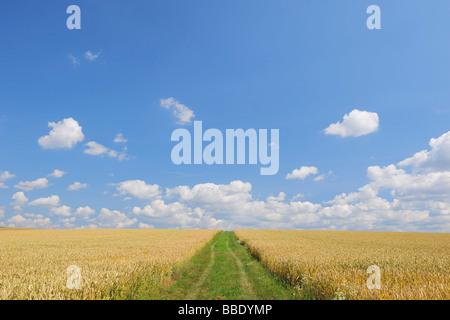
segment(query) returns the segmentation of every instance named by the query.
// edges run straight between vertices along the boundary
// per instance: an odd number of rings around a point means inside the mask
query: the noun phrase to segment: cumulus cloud
[[[143,229],[152,229],[156,228],[152,225],[140,222],[138,225],[138,228]]]
[[[144,215],[150,217],[161,217],[174,214],[181,213],[185,211],[192,211],[192,209],[178,202],[175,202],[167,204],[162,200],[158,199],[153,201],[148,205],[143,208],[135,207],[133,209],[133,213],[137,215]]]
[[[0,189],[7,189],[8,187],[4,182],[8,180],[9,179],[13,178],[15,175],[10,173],[9,171],[4,171],[0,170]]]
[[[286,179],[295,179],[304,180],[307,176],[312,175],[317,175],[319,171],[317,170],[319,169],[313,166],[303,166],[299,169],[295,169],[290,173],[287,174]]]
[[[0,207],[0,219],[3,219],[5,216],[5,209]]]
[[[403,166],[411,166],[421,170],[410,173],[394,164],[383,167],[377,166],[369,166],[366,173],[371,182],[348,194],[343,193],[324,203],[315,203],[300,200],[303,196],[296,196],[287,202],[286,195],[282,192],[275,196],[270,196],[263,200],[254,200],[251,193],[251,184],[236,180],[228,185],[219,185],[211,183],[199,184],[192,187],[181,186],[166,190],[166,197],[177,197],[176,205],[180,211],[188,212],[189,208],[201,211],[204,216],[209,216],[216,219],[221,218],[225,224],[242,227],[259,228],[284,228],[360,230],[419,231],[450,232],[450,178],[449,161],[446,153],[448,149],[442,150],[447,145],[448,133],[438,138],[430,140],[431,150],[421,152],[425,160],[416,161],[418,157],[409,158],[399,163]],[[165,216],[165,210],[156,210],[158,202],[142,208],[132,209],[135,214],[155,217],[159,214]],[[290,178],[303,179],[310,175],[318,175],[318,170],[314,167],[304,167],[290,173]],[[333,175],[332,170],[326,175]]]
[[[48,217],[46,218],[45,218],[41,215],[30,214],[23,216],[25,215],[18,214],[6,220],[6,226],[16,228],[20,227],[23,228],[48,228],[52,225],[51,221]]]
[[[169,98],[160,100],[160,106],[166,109],[171,110],[173,114],[177,120],[177,123],[182,125],[187,124],[192,122],[192,120],[195,116],[193,110],[192,110],[186,106],[180,103],[172,97]]]
[[[391,189],[391,195],[398,200],[408,201],[413,200],[417,203],[418,200],[424,201],[437,200],[442,200],[450,204],[450,171],[437,172],[415,173],[410,174],[403,170],[396,167],[394,164],[385,167],[373,166],[367,169],[368,177],[373,181],[369,185],[375,190],[382,188]]]
[[[87,188],[88,185],[85,183],[75,182],[67,188],[70,191],[74,191],[82,189]]]
[[[146,182],[141,180],[129,180],[125,181],[115,184],[116,188],[120,195],[124,195],[129,194],[139,199],[152,199],[160,197],[161,193],[160,187],[156,184],[152,185],[146,184]]]
[[[54,122],[49,122],[48,125],[52,129],[48,135],[40,137],[38,140],[40,146],[45,149],[52,149],[63,148],[70,149],[79,142],[84,141],[84,135],[82,131],[82,128],[77,121],[72,118],[67,118],[56,123]]]
[[[397,164],[401,167],[412,166],[415,170],[436,171],[450,170],[450,130],[448,132],[444,134],[437,138],[432,138],[429,142],[430,150],[423,150],[414,154],[413,156],[402,161]]]
[[[86,206],[84,207],[78,207],[76,211],[75,210],[75,215],[78,219],[85,220],[89,219],[90,216],[95,213],[95,210],[89,207],[90,206]]]
[[[361,111],[357,109],[355,109],[348,114],[345,114],[342,122],[338,122],[331,124],[324,130],[325,134],[330,135],[338,135],[342,137],[357,137],[369,134],[378,130],[379,124],[379,118],[377,113],[365,111]]]
[[[25,196],[24,192],[16,192],[11,198],[17,202],[22,204],[27,202],[28,200],[29,199]]]
[[[181,204],[186,204],[199,212],[204,216],[215,220],[214,225],[219,225],[223,228],[250,227],[273,228],[279,227],[290,228],[295,227],[291,219],[295,219],[298,221],[309,222],[319,220],[314,214],[320,207],[320,205],[307,202],[295,201],[285,202],[285,195],[282,191],[276,196],[270,196],[263,200],[254,200],[251,193],[251,183],[236,180],[226,184],[218,185],[211,183],[199,184],[192,187],[182,186],[167,190],[166,194],[170,197],[177,196],[178,200]]]
[[[59,196],[55,195],[51,195],[53,196],[39,198],[30,202],[29,205],[30,206],[59,206],[60,199]]]
[[[448,232],[450,228],[450,195],[449,176],[444,174],[438,178],[431,176],[426,177],[410,175],[392,165],[384,168],[376,167],[370,167],[367,172],[371,182],[353,193],[337,195],[333,200],[323,203],[314,203],[307,201],[299,201],[297,196],[287,202],[285,193],[281,192],[276,196],[270,196],[263,200],[254,200],[248,190],[232,188],[225,196],[229,199],[233,197],[234,201],[208,201],[208,192],[205,188],[205,184],[195,186],[191,188],[174,188],[171,192],[185,192],[173,206],[182,213],[196,210],[204,216],[222,220],[222,225],[255,228],[281,228],[365,230],[414,231],[433,231]],[[160,202],[151,204],[143,208],[134,208],[132,212],[140,216],[145,215],[154,219],[170,216],[170,211],[166,207],[171,205]],[[392,201],[379,196],[382,189],[390,189],[393,196]],[[209,186],[209,190],[215,189],[220,190],[220,185]],[[223,194],[210,193],[223,198]],[[192,192],[203,188],[201,192]],[[149,224],[156,220],[148,220]]]
[[[120,229],[125,228],[129,228],[137,222],[137,218],[131,219],[125,214],[117,210],[111,210],[104,208],[102,208],[100,213],[97,219],[98,224],[103,228],[116,228]]]
[[[124,138],[123,134],[122,133],[118,133],[113,141],[113,142],[118,143],[126,143],[128,140]]]
[[[159,199],[151,202],[151,204],[144,207],[145,208],[134,207],[132,213],[138,217],[147,226],[154,227],[145,222],[158,223],[172,228],[176,227],[187,228],[201,228],[218,229],[227,227],[231,224],[227,224],[222,220],[214,218],[212,212],[208,213],[204,210],[200,208],[192,208],[185,204],[179,202],[165,203],[163,200]]]
[[[84,150],[84,153],[92,155],[100,155],[107,154],[110,152],[109,148],[106,147],[93,141],[91,141],[85,144],[85,145],[89,147],[88,149]],[[113,155],[112,153],[111,156]]]
[[[4,182],[5,181],[14,177],[15,177],[15,175],[10,173],[9,171],[4,171],[0,170],[0,181]]]
[[[49,177],[60,178],[66,174],[68,172],[65,172],[61,170],[55,169],[53,172],[47,175]]]
[[[88,148],[84,150],[84,153],[96,156],[102,156],[107,155],[107,156],[112,158],[116,158],[120,161],[127,159],[126,154],[126,147],[124,152],[119,152],[108,148],[94,141],[91,141],[85,144]]]
[[[64,226],[69,227],[76,221],[86,221],[84,228],[135,228],[165,227],[233,229],[237,228],[320,229],[444,232],[450,232],[450,173],[446,151],[447,133],[440,137],[430,140],[430,149],[422,152],[424,160],[418,161],[415,155],[398,163],[385,166],[371,166],[366,169],[369,182],[353,192],[338,194],[329,201],[318,203],[306,200],[304,195],[289,197],[282,191],[258,200],[253,197],[251,183],[238,180],[223,184],[209,183],[202,183],[191,186],[183,185],[165,189],[164,195],[159,184],[149,184],[142,180],[129,180],[114,184],[118,195],[129,196],[148,201],[145,205],[127,207],[120,211],[103,208],[97,217],[93,216],[95,210],[89,207],[79,207],[73,215],[69,206],[59,206],[59,197],[39,198],[29,204],[51,206],[49,211]],[[9,225],[45,225],[44,218],[27,214],[21,214],[10,218]],[[302,167],[290,173],[293,178],[303,179],[311,175],[320,180],[319,170],[315,167]],[[12,198],[15,205],[23,206],[29,201],[23,192],[17,192]]]
[[[28,198],[25,196],[24,192],[20,191],[21,192],[17,192],[10,198],[14,200],[15,200],[12,204],[14,208],[15,211],[19,211],[23,209],[21,208],[28,202]]]
[[[49,185],[48,180],[45,178],[39,178],[33,181],[25,181],[19,182],[16,186],[15,184],[15,188],[20,189],[26,191],[31,191],[35,189],[40,189],[47,188]]]
[[[324,226],[335,229],[374,230],[399,231],[418,231],[448,229],[449,225],[445,226],[439,225],[441,218],[432,218],[429,211],[417,207],[413,208],[408,208],[403,202],[396,199],[390,201],[379,196],[378,191],[369,184],[350,194],[342,194],[337,196],[320,210],[318,214],[322,217]]]
[[[198,184],[191,188],[187,186],[180,186],[173,188],[166,188],[166,196],[169,197],[177,196],[181,202],[186,202],[193,206],[200,206],[206,209],[220,207],[226,211],[233,210],[241,203],[252,199],[251,190],[252,187],[250,183],[236,180],[226,184],[218,184],[210,183]]]
[[[336,196],[333,200],[327,203],[329,206],[323,208],[319,213],[325,218],[345,218],[339,223],[335,222],[335,226],[357,229],[358,228],[398,231],[431,231],[450,232],[450,168],[445,147],[448,142],[449,135],[446,133],[438,138],[430,140],[431,150],[424,150],[411,157],[399,162],[398,165],[392,164],[383,167],[377,166],[370,166],[367,170],[367,175],[371,181],[356,192]],[[380,196],[382,191],[390,193],[391,201]],[[410,173],[403,169],[410,166],[415,170]]]
[[[64,217],[69,217],[72,215],[71,210],[72,209],[68,206],[64,205],[63,206],[50,208],[50,213],[51,213],[57,216]],[[59,200],[58,198],[58,202],[59,204]]]

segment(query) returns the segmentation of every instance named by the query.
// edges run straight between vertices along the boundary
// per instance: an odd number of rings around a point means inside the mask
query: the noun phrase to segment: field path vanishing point
[[[249,254],[246,248],[240,244],[233,232],[221,231],[198,253],[181,269],[181,278],[171,287],[164,292],[160,298],[165,299],[196,300],[235,300],[239,299],[248,300],[261,299],[265,300],[278,299],[294,299],[295,297],[293,289],[277,277],[273,275],[259,262]],[[153,299],[156,297],[148,297],[141,293],[139,298],[146,299]]]

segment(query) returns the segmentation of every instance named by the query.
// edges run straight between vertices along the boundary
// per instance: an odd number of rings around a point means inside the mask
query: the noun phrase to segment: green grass
[[[178,274],[179,278],[175,284],[158,294],[139,291],[131,298],[136,299],[165,299],[188,300],[219,300],[224,299],[228,300],[241,299],[245,300],[252,299],[271,300],[275,299],[279,300],[294,299],[298,298],[293,288],[263,267],[261,263],[251,256],[245,247],[241,245],[233,232],[222,232],[218,233],[215,237],[190,260],[181,267]]]

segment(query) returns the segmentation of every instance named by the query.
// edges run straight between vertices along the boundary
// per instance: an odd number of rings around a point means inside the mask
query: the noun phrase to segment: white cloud
[[[75,223],[75,217],[71,216],[72,217],[66,217],[60,216],[58,220],[58,228],[74,228],[75,226],[74,221]]]
[[[127,159],[126,154],[126,152],[119,152],[108,148],[94,141],[91,141],[85,144],[89,148],[84,150],[84,153],[96,156],[100,156],[107,155],[107,156],[112,158],[116,158],[120,161],[125,160]],[[126,147],[124,150],[126,151]]]
[[[446,134],[429,142],[432,149],[423,151],[426,161],[404,160],[397,165],[371,166],[367,168],[368,183],[354,192],[339,194],[329,201],[318,203],[305,200],[305,196],[299,195],[290,198],[282,191],[262,199],[254,199],[252,193],[252,184],[238,180],[226,184],[204,183],[191,186],[182,185],[166,189],[164,198],[160,186],[148,184],[142,180],[128,180],[114,185],[119,194],[149,201],[142,206],[125,207],[126,212],[103,208],[98,217],[92,216],[96,211],[88,207],[80,207],[71,215],[69,206],[59,206],[59,197],[55,196],[35,200],[29,205],[47,205],[51,207],[50,212],[60,217],[58,226],[73,227],[74,221],[84,221],[88,224],[82,228],[128,228],[132,227],[149,228],[154,226],[168,228],[210,228],[225,229],[250,228],[285,229],[320,229],[363,230],[442,232],[450,232],[450,171],[447,166],[445,149],[448,137]],[[316,167],[303,167],[290,173],[299,180],[313,174],[317,180],[322,178]],[[24,214],[11,218],[10,224],[32,224],[31,220],[44,219],[36,215]],[[23,192],[18,192],[13,196],[14,204],[24,206],[28,200]],[[416,169],[408,171],[409,166]],[[332,175],[331,171],[324,176]]]
[[[31,191],[35,189],[41,189],[46,188],[49,186],[48,181],[46,178],[39,178],[33,181],[25,181],[19,182],[16,186],[15,184],[15,188],[20,189],[26,191]]]
[[[142,223],[142,222],[138,224],[138,228],[143,229],[152,229],[156,228],[152,225],[144,223]]]
[[[231,182],[228,184],[219,184],[210,183],[198,184],[191,188],[187,186],[180,186],[173,188],[166,188],[166,197],[178,196],[181,201],[186,202],[194,206],[200,206],[207,209],[213,207],[221,206],[222,208],[232,210],[241,203],[249,200],[252,198],[251,193],[251,184],[237,180]]]
[[[408,166],[412,166],[416,170],[435,171],[450,170],[450,130],[448,132],[444,134],[437,138],[430,139],[429,144],[432,150],[423,150],[415,154],[411,157],[404,160],[397,164],[402,167]]]
[[[98,229],[99,227],[98,225],[91,223],[90,224],[79,226],[81,227],[77,227],[74,229]]]
[[[75,212],[75,216],[79,219],[85,220],[89,219],[89,216],[95,213],[95,210],[89,207],[90,206],[86,206],[84,207],[78,207],[76,211]]]
[[[13,178],[15,175],[10,173],[9,171],[1,171],[0,169],[0,189],[7,189],[8,187],[4,182],[9,179]]]
[[[88,51],[84,53],[84,56],[87,60],[92,61],[96,60],[99,56],[100,56],[101,52],[99,52],[96,54],[95,54],[90,51]]]
[[[210,183],[196,185],[192,187],[181,186],[166,190],[167,197],[178,195],[177,207],[178,211],[200,210],[203,215],[216,219],[223,219],[222,225],[256,228],[283,228],[361,230],[414,231],[429,231],[448,232],[450,228],[450,171],[416,173],[410,174],[394,165],[381,168],[377,166],[368,167],[367,174],[371,181],[356,192],[338,195],[332,200],[322,204],[296,200],[301,196],[294,196],[290,201],[286,201],[286,196],[282,191],[276,196],[269,196],[265,201],[253,200],[251,193],[251,184],[240,181],[233,182],[235,186],[227,185],[218,185]],[[133,212],[139,216],[158,217],[171,217],[170,213],[158,209],[155,202],[143,208],[134,208]],[[303,178],[317,171],[309,169],[293,175]],[[390,191],[392,199],[388,200],[379,194],[384,190]],[[163,208],[171,204],[159,205]],[[235,188],[239,185],[246,187]]]
[[[161,193],[160,189],[158,185],[149,185],[144,182],[146,181],[138,180],[129,180],[118,183],[116,188],[120,195],[129,194],[137,198],[142,199],[154,199],[160,197]]]
[[[25,196],[24,192],[20,191],[21,192],[17,192],[10,198],[12,199],[17,201],[17,202],[22,204],[27,202],[28,200],[29,199]]]
[[[41,215],[30,215],[32,218],[27,219],[22,215],[19,214],[12,217],[7,220],[6,221],[7,226],[9,227],[36,228],[44,228],[51,227],[51,221],[49,218],[45,218]]]
[[[123,134],[122,133],[118,133],[113,141],[113,142],[118,143],[126,143],[128,140],[124,138]]]
[[[443,200],[450,205],[450,171],[417,173],[408,174],[403,169],[399,169],[393,164],[382,168],[378,166],[369,167],[367,171],[368,176],[372,181],[370,185],[374,190],[378,190],[382,188],[391,189],[391,195],[397,199],[402,201],[421,200],[427,203],[431,200]]]
[[[326,174],[322,174],[314,178],[314,181],[321,181],[328,177],[333,175],[335,173],[331,170]]]
[[[72,209],[68,206],[64,205],[60,207],[54,207],[50,209],[50,212],[55,215],[62,217],[69,217],[72,215],[71,210]],[[59,200],[58,201],[59,203]]]
[[[29,206],[59,206],[60,199],[59,196],[56,195],[52,195],[52,196],[44,198],[44,197],[34,200],[29,203]]]
[[[186,211],[191,211],[192,209],[178,202],[174,202],[169,204],[165,204],[163,200],[158,199],[152,201],[150,205],[145,206],[144,208],[134,207],[132,212],[137,215],[144,215],[150,217],[161,217],[174,214],[179,213]]]
[[[193,228],[211,228],[218,229],[227,227],[223,220],[219,220],[212,217],[212,213],[205,213],[205,210],[198,208],[192,208],[179,202],[166,203],[162,200],[158,199],[153,201],[150,205],[145,206],[144,208],[134,207],[132,213],[138,217],[146,225],[150,222],[156,222],[164,224],[170,227]]]
[[[193,110],[192,110],[186,106],[180,103],[172,97],[165,99],[161,99],[160,102],[161,107],[171,110],[173,114],[176,118],[177,119],[177,123],[184,125],[185,124],[191,123],[193,118],[195,117]]]
[[[180,205],[187,204],[195,211],[201,213],[203,217],[207,217],[216,220],[214,224],[208,224],[227,228],[251,227],[272,228],[280,227],[285,228],[293,228],[296,224],[291,220],[306,222],[310,223],[319,219],[319,217],[313,213],[317,212],[321,205],[308,202],[300,202],[292,201],[286,204],[285,199],[286,195],[281,191],[277,196],[269,196],[265,201],[253,200],[251,193],[251,183],[239,181],[233,181],[227,185],[218,185],[210,183],[196,185],[191,188],[186,186],[182,186],[167,190],[166,194],[169,196],[178,196]],[[202,225],[207,225],[204,221]]]
[[[56,169],[51,173],[46,176],[51,177],[60,178],[66,174],[67,172],[62,171],[57,169]]]
[[[72,118],[67,118],[57,123],[53,122],[49,122],[48,125],[52,129],[48,135],[40,137],[38,140],[40,146],[45,149],[49,149],[66,148],[70,149],[79,142],[84,141],[84,135],[82,131],[82,128],[77,121]]]
[[[28,202],[28,198],[25,196],[24,192],[20,191],[21,192],[17,192],[10,198],[14,200],[16,200],[11,204],[14,206],[14,210],[16,211],[20,211],[24,205]]]
[[[75,182],[67,188],[70,191],[74,191],[82,189],[87,188],[88,185],[85,183]]]
[[[428,210],[423,210],[420,208],[407,208],[397,199],[390,201],[379,196],[378,190],[374,189],[374,185],[369,184],[350,194],[344,194],[336,196],[332,201],[328,202],[329,206],[323,207],[318,213],[323,220],[322,224],[326,226],[342,229],[399,231],[415,231],[426,230],[430,227],[436,231],[443,227],[448,229],[450,225],[444,226],[436,224],[440,219],[433,219],[430,215]]]
[[[88,149],[84,150],[84,153],[92,155],[98,155],[107,154],[109,150],[108,148],[96,142],[92,141],[89,142],[85,144],[85,145],[89,147]]]
[[[372,166],[367,169],[367,175],[372,181],[355,192],[336,196],[332,201],[328,202],[329,206],[323,208],[319,214],[327,219],[341,219],[340,224],[337,220],[334,225],[343,228],[378,230],[401,231],[429,231],[450,232],[450,171],[428,171],[408,173],[392,164],[384,167]],[[393,200],[384,199],[378,194],[382,191],[388,191]]]
[[[5,212],[4,208],[1,208],[0,206],[0,219],[3,219],[5,216]]]
[[[319,171],[318,171],[317,167],[311,166],[303,166],[299,169],[295,169],[290,173],[287,174],[285,178],[288,179],[295,179],[304,180],[307,176],[311,175],[315,175],[318,174]]]
[[[326,135],[338,135],[342,137],[349,137],[347,136],[357,137],[371,133],[377,131],[379,126],[379,118],[377,113],[365,111],[361,111],[357,109],[355,109],[348,114],[345,114],[342,122],[338,122],[330,125],[324,130]]]
[[[125,228],[129,228],[137,222],[137,218],[129,219],[128,216],[121,212],[116,210],[111,210],[104,208],[102,208],[97,221],[100,226],[104,228],[119,228],[117,229]]]
[[[0,181],[4,182],[5,181],[14,177],[15,177],[15,175],[10,173],[9,171],[1,171],[0,169]]]
[[[325,179],[326,175],[324,174],[322,174],[314,178],[314,181],[318,182],[316,181],[321,181]]]

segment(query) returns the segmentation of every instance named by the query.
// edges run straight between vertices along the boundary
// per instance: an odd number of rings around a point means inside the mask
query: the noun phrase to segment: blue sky
[[[149,228],[282,228],[450,232],[450,133],[450,62],[450,5],[448,1],[239,1],[134,1],[81,1],[11,1],[0,5],[0,225],[52,228],[104,227]],[[174,165],[169,157],[175,142],[169,141],[172,131],[179,128],[193,129],[193,120],[202,121],[204,128],[231,129],[280,129],[280,166],[277,175],[265,176],[259,174],[260,165]],[[161,99],[172,98],[196,115],[185,123],[180,123],[171,110],[161,107]],[[81,7],[81,30],[68,30],[66,8],[73,3]],[[374,3],[381,8],[381,30],[368,30],[366,8]],[[64,132],[46,145],[37,141],[50,134],[49,122],[63,129],[79,128],[81,134]],[[56,169],[65,172],[61,177],[49,176]],[[113,142],[120,133],[127,142]],[[337,124],[337,130],[326,131],[332,124]],[[78,181],[78,190],[67,189]]]

